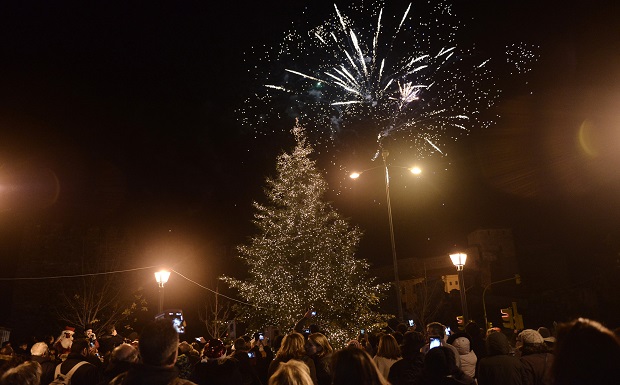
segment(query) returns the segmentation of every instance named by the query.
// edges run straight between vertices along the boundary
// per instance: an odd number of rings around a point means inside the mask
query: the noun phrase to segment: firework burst
[[[267,74],[256,74],[262,84],[260,91],[250,99],[243,110],[242,119],[259,133],[267,134],[274,120],[287,116],[298,118],[308,129],[317,144],[335,145],[352,138],[357,142],[374,143],[374,150],[395,141],[404,143],[421,158],[436,153],[443,154],[445,145],[476,128],[490,125],[492,121],[483,119],[481,113],[496,102],[500,94],[497,67],[489,57],[482,57],[472,48],[460,48],[458,40],[460,23],[448,3],[434,2],[422,6],[410,3],[390,16],[383,2],[368,6],[361,2],[345,11],[334,4],[331,17],[318,25],[298,26],[287,33],[282,44],[270,56]],[[533,60],[517,55],[523,47],[514,45],[510,50],[513,60],[504,60],[523,72]]]

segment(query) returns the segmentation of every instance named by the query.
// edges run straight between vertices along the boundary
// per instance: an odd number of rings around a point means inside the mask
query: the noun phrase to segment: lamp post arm
[[[500,280],[492,282],[485,286],[484,290],[482,295],[483,309],[485,324],[485,329],[488,328],[488,323],[486,307],[485,295],[487,290],[493,285],[499,283],[505,282],[518,279],[518,274],[513,277]]]

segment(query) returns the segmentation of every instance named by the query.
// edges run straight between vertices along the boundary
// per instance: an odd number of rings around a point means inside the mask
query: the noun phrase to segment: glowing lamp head
[[[359,178],[361,174],[357,172],[354,172],[350,174],[350,178],[355,179]]]
[[[462,270],[466,262],[467,256],[465,253],[457,253],[449,255],[452,261],[452,262],[457,268],[458,271]]]
[[[409,169],[412,174],[416,175],[420,175],[422,172],[422,170],[418,167],[413,167]]]
[[[154,273],[155,275],[156,280],[159,286],[162,287],[166,284],[169,278],[171,273],[168,271],[162,270]]]

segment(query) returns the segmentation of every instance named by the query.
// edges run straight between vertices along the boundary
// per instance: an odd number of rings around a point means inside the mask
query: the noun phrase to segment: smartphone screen
[[[429,348],[432,349],[436,347],[442,346],[441,345],[440,338],[438,337],[431,337],[430,339]]]

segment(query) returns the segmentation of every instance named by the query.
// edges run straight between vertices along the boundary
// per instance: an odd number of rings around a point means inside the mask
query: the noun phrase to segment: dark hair
[[[406,357],[414,355],[420,352],[420,350],[426,343],[424,336],[422,333],[415,331],[410,331],[404,334],[402,350],[402,356]]]
[[[74,339],[71,346],[70,353],[73,354],[81,354],[84,349],[88,349],[89,347],[89,340],[86,338],[74,338]]]
[[[278,351],[281,345],[284,335],[278,334],[278,335],[274,337],[273,341],[272,346],[273,351],[276,352]]]
[[[557,340],[553,370],[556,385],[580,383],[584,385],[591,384],[616,384],[618,380],[617,375],[617,366],[620,361],[620,342],[617,336],[599,322],[583,318],[580,318],[574,321],[562,324],[558,327]]]
[[[116,329],[114,324],[110,324],[105,326],[104,330],[106,334],[111,335]]]
[[[387,381],[383,378],[369,354],[365,350],[354,348],[343,349],[334,353],[332,360],[332,385],[386,385]]]
[[[396,332],[402,333],[400,334],[403,335],[408,331],[408,325],[404,323],[399,323],[396,327]]]
[[[485,330],[481,329],[475,321],[469,321],[465,327],[465,331],[470,337],[474,339],[479,339],[483,337],[484,331]]]
[[[243,351],[247,350],[246,347],[246,341],[243,337],[239,337],[234,341],[234,345],[235,351]]]
[[[179,337],[177,332],[173,325],[172,320],[163,318],[148,323],[144,328],[139,339],[139,351],[144,364],[155,366],[161,366],[172,365],[176,360],[177,354],[177,350],[179,343]]]
[[[465,332],[459,331],[449,336],[446,341],[448,344],[453,345],[453,342],[458,338],[466,338],[470,343],[471,345],[471,338],[469,334]]]
[[[449,347],[440,346],[429,350],[424,359],[424,365],[423,376],[425,384],[431,384],[444,383],[445,377],[450,375],[455,381],[455,383],[470,384],[474,382],[474,380],[468,376],[457,366],[455,354]]]
[[[442,324],[438,322],[432,322],[427,325],[427,329],[431,329],[432,333],[431,335],[433,335],[438,336],[442,338],[445,336],[445,326]]]
[[[428,351],[424,358],[424,372],[427,377],[444,377],[452,374],[455,370],[457,368],[455,355],[451,349],[443,346],[439,346]]]
[[[403,333],[396,331],[391,334],[394,338],[396,341],[398,345],[402,345],[403,341]]]

